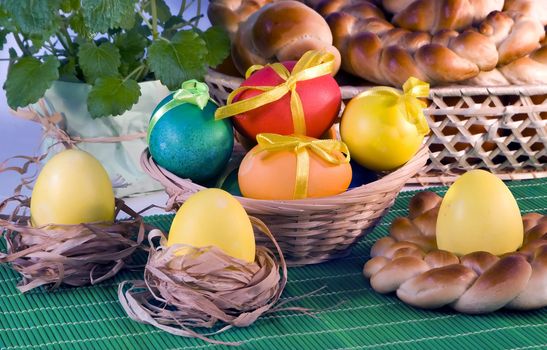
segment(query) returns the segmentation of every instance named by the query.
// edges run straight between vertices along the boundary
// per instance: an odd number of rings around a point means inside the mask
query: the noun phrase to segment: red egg
[[[307,136],[318,138],[326,132],[333,124],[339,112],[341,105],[341,92],[337,83],[331,75],[325,75],[313,79],[296,82],[296,91],[301,98],[305,119]],[[290,105],[291,93],[287,93],[280,99],[233,117],[234,126],[240,133],[249,138],[254,139],[258,133],[273,133],[288,135],[295,133]],[[253,73],[248,79],[243,82],[241,86],[277,86],[285,81],[270,67],[265,67]],[[247,99],[262,93],[262,91],[251,89],[242,92],[234,98],[234,102]],[[282,63],[291,72],[296,62],[292,61]]]

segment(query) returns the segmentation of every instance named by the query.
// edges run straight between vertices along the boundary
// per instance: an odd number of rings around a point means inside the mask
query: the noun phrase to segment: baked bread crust
[[[402,301],[414,306],[428,309],[449,306],[462,313],[478,314],[491,312],[503,308],[523,310],[535,309],[547,306],[547,216],[535,213],[526,214],[522,217],[525,231],[523,246],[517,251],[499,257],[486,252],[476,252],[461,256],[437,249],[434,229],[441,200],[435,193],[425,191],[417,194],[409,203],[409,218],[397,218],[392,223],[389,236],[379,239],[371,249],[371,259],[364,265],[363,272],[365,277],[369,278],[373,289],[381,293],[395,292]]]
[[[258,64],[262,65],[273,62],[279,62],[299,59],[304,53],[310,50],[324,50],[332,53],[335,57],[335,70],[333,74],[337,72],[340,66],[340,53],[333,45],[333,38],[329,27],[325,20],[316,12],[309,7],[297,1],[281,1],[268,4],[252,14],[246,21],[240,24],[233,40],[231,50],[234,63],[239,72],[244,74],[249,67]]]
[[[366,1],[336,0],[320,2],[317,6],[317,11],[325,16],[333,34],[334,44],[340,51],[342,58],[342,67],[350,73],[375,83],[400,86],[412,75],[435,86],[466,81],[476,84],[487,85],[506,85],[510,82],[515,84],[547,83],[543,78],[547,74],[547,70],[533,58],[520,60],[517,64],[508,68],[502,68],[528,55],[540,48],[540,43],[545,37],[545,30],[537,19],[512,11],[505,12],[493,11],[479,24],[478,28],[470,28],[460,32],[447,29],[436,31],[434,35],[424,31],[413,31],[396,27],[387,21],[376,6]],[[540,74],[522,74],[528,67],[534,70],[540,69]],[[498,71],[484,75],[473,81],[482,72],[491,72],[497,67]]]
[[[400,87],[411,75],[433,85],[460,84],[487,86],[541,84],[547,83],[547,65],[544,61],[544,51],[540,43],[546,37],[543,25],[547,23],[547,1],[515,0],[311,0],[292,1],[271,0],[211,0],[208,13],[211,22],[227,29],[232,39],[232,58],[238,71],[243,75],[247,68],[255,64],[265,64],[277,61],[296,60],[307,50],[325,49],[336,56],[336,67],[342,66],[347,72],[377,84]],[[392,23],[386,20],[384,10],[393,14]],[[303,3],[314,9],[320,16],[302,4]]]
[[[272,2],[272,0],[210,0],[207,12],[208,17],[211,24],[224,28],[229,34],[231,38],[233,38],[241,22],[245,21],[248,17],[268,3]]]
[[[396,26],[414,31],[426,31],[433,34],[441,30],[462,30],[480,22],[492,11],[501,11],[504,4],[504,0],[438,0],[434,1],[426,0],[383,0],[382,4],[385,9],[393,14],[393,22]]]
[[[514,11],[528,16],[537,18],[544,26],[547,25],[547,1],[538,0],[505,0],[504,5],[504,11]]]

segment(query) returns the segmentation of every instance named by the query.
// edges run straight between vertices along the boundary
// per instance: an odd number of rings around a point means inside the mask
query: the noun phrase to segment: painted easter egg
[[[272,153],[262,150],[261,146],[257,145],[247,154],[241,163],[239,170],[238,179],[241,192],[245,197],[260,199],[295,199],[295,192],[297,160],[297,154],[289,149]],[[351,181],[352,173],[350,164],[346,163],[334,165],[327,162],[312,152],[309,152],[308,187],[306,197],[309,198],[335,195],[346,191]],[[342,158],[343,154],[339,151],[337,157]]]
[[[58,153],[49,160],[41,171],[34,185],[30,204],[31,222],[33,226],[41,226],[49,224],[75,225],[81,223],[104,222],[113,222],[115,212],[115,200],[111,182],[105,169],[97,159],[87,152],[75,149],[70,149]]]
[[[317,138],[324,134],[333,124],[339,112],[341,104],[341,92],[337,83],[329,73],[316,78],[296,82],[296,91],[302,103],[306,128],[306,135]],[[233,119],[235,128],[247,138],[254,140],[259,133],[274,133],[287,135],[295,133],[291,108],[291,93],[287,93],[281,98],[265,105],[237,115]],[[285,82],[271,67],[267,66],[255,72],[240,85],[248,87],[257,86],[277,86]],[[248,89],[234,97],[234,102],[247,99],[262,93],[264,91],[257,89]],[[291,61],[282,63],[290,72],[293,68],[296,62]]]
[[[211,188],[199,192],[189,197],[179,209],[176,214],[169,232],[167,245],[182,244],[198,247],[216,246],[232,257],[249,262],[253,262],[255,258],[255,241],[252,224],[246,212],[242,206],[233,196],[221,189]]]
[[[497,255],[515,251],[523,244],[523,224],[517,202],[509,189],[498,177],[484,170],[472,170],[459,177],[448,190],[442,201],[439,212],[436,229],[437,244],[439,249],[446,250],[461,255],[477,251],[485,251]]]
[[[234,139],[232,125],[230,119],[215,120],[214,115],[217,106],[209,100],[203,108],[191,103],[183,103],[164,112],[159,119],[152,117],[149,134],[149,150],[155,162],[165,169],[182,178],[187,178],[202,184],[216,177],[222,172],[228,161],[232,152]],[[173,100],[173,94],[165,98],[156,108],[153,115],[165,105]]]

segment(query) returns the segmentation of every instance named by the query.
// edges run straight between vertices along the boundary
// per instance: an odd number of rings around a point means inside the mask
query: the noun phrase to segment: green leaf
[[[156,0],[157,14],[160,21],[165,23],[172,15],[169,7],[165,2],[164,0]]]
[[[69,24],[72,30],[80,36],[84,38],[91,38],[91,34],[89,29],[86,25],[83,15],[82,11],[79,11],[70,16],[69,20]]]
[[[122,32],[122,29],[118,27],[113,29],[112,28],[107,31],[108,38],[109,37],[111,37],[117,34]],[[106,40],[108,40],[107,38]]]
[[[134,26],[134,16],[136,0],[82,0],[82,3],[81,3],[85,21],[92,32],[98,32],[105,33],[110,28],[121,27],[125,29],[129,29],[132,27],[131,22]]]
[[[169,30],[174,26],[179,24],[184,23],[184,21],[181,17],[177,16],[171,16],[164,24],[164,30]]]
[[[121,76],[123,77],[127,77],[134,70],[142,65],[142,62],[138,61],[130,61],[132,62],[123,61],[120,67],[119,71]],[[137,74],[139,75],[133,76],[132,76],[134,80],[141,81],[142,79],[141,77],[142,73]]]
[[[44,43],[50,38],[50,34],[46,33],[42,34],[33,34],[28,37],[32,44],[29,49],[30,51],[33,55],[37,53],[41,50]]]
[[[18,55],[17,51],[13,48],[9,48],[8,52],[10,57],[11,61],[15,61],[18,57]]]
[[[71,57],[61,63],[61,65],[59,69],[59,80],[71,82],[80,82],[80,81],[77,77],[76,65],[76,61],[74,57]]]
[[[121,19],[121,21],[119,27],[123,29],[128,30],[133,29],[133,28],[137,22],[136,19],[136,17],[131,15],[129,15]],[[139,16],[139,23],[141,23],[141,19]]]
[[[107,37],[101,36],[103,37],[99,37],[95,40],[94,41],[95,44],[99,46],[104,43],[109,43],[110,41],[111,40]]]
[[[3,45],[7,42],[6,37],[9,33],[9,31],[7,30],[0,30],[0,50],[4,49],[3,48]]]
[[[80,0],[62,0],[61,4],[60,5],[61,10],[66,13],[70,13],[70,12],[79,10],[81,6]]]
[[[206,59],[208,66],[215,67],[221,63],[229,55],[230,51],[230,40],[228,35],[226,31],[219,27],[213,26],[208,29],[202,34],[202,38],[203,38],[207,46],[207,54]]]
[[[148,59],[151,69],[155,75],[164,85],[173,90],[180,87],[181,83],[190,79],[196,79],[201,80],[206,72],[205,60],[207,53],[207,48],[205,42],[194,31],[179,31],[170,42],[163,40],[157,40],[148,48]]]
[[[152,36],[152,32],[149,27],[145,25],[141,25],[134,28],[140,34],[146,37],[148,37]]]
[[[177,33],[178,29],[183,28],[179,25],[185,22],[184,21],[181,17],[177,16],[172,16],[164,23],[163,28],[162,36],[168,39],[171,39],[173,35]]]
[[[88,96],[87,102],[88,106],[88,110],[93,118],[102,117],[112,115],[120,115],[131,108],[138,100],[141,94],[139,85],[135,80],[129,79],[125,81],[117,77],[106,77],[97,79]]]
[[[54,32],[59,22],[59,8],[60,0],[49,0],[45,1],[35,0],[4,0],[3,4],[6,11],[11,14],[12,19],[18,28],[25,34],[38,34],[46,32],[50,33]]]
[[[79,64],[83,72],[87,82],[92,83],[99,77],[110,76],[114,76],[118,74],[118,69],[121,63],[119,50],[116,46],[109,42],[105,42],[96,47],[95,42],[89,42],[81,45],[78,52]]]
[[[0,2],[0,27],[4,30],[8,31],[9,32],[13,32],[17,30],[12,20],[11,16],[6,10],[2,2]]]
[[[119,33],[114,36],[114,43],[119,49],[121,57],[121,64],[119,71],[122,76],[126,76],[135,69],[143,64],[142,59],[145,54],[145,50],[148,45],[149,40],[147,38],[140,34],[138,28],[133,28],[132,30],[124,33]],[[135,80],[140,80],[140,79],[134,76]]]
[[[43,62],[33,57],[24,57],[14,64],[10,66],[4,88],[6,92],[7,100],[9,106],[14,109],[25,106],[38,101],[45,93],[45,92],[59,76],[58,69],[60,63],[56,57],[48,56]]]
[[[119,33],[114,36],[114,44],[118,49],[121,56],[122,62],[139,60],[143,57],[145,53],[145,49],[148,44],[148,39],[142,35],[136,30],[132,30],[124,33]]]

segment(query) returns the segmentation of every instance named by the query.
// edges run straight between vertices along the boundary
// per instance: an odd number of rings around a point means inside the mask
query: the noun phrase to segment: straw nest
[[[131,319],[149,324],[175,335],[200,338],[209,342],[230,345],[236,344],[213,340],[210,336],[234,327],[247,327],[263,314],[281,310],[282,303],[277,304],[287,282],[287,267],[282,251],[266,225],[259,220],[251,217],[251,221],[256,228],[273,242],[280,260],[267,248],[257,245],[255,262],[250,263],[228,256],[218,248],[212,247],[197,248],[178,244],[167,248],[165,237],[159,230],[150,231],[149,238],[151,248],[144,274],[144,281],[126,281],[120,284],[118,293],[121,304]],[[215,332],[205,334],[197,331],[198,328],[214,328]],[[286,310],[305,310],[300,308],[282,308]],[[155,242],[155,238],[160,238],[158,246]],[[184,249],[184,255],[179,251]]]
[[[79,286],[99,283],[117,274],[122,268],[131,266],[132,256],[141,246],[145,235],[145,225],[141,216],[126,206],[122,200],[116,199],[116,216],[122,211],[131,217],[126,220],[109,223],[93,223],[74,225],[50,225],[39,227],[31,226],[29,217],[18,216],[19,211],[29,209],[30,199],[18,195],[7,199],[0,204],[0,209],[4,208],[11,202],[16,202],[17,206],[10,215],[4,215],[0,220],[0,227],[5,230],[4,235],[7,248],[6,253],[0,253],[0,263],[10,263],[12,268],[23,276],[17,287],[23,293],[40,286],[46,286],[52,290],[63,284],[71,286]]]

